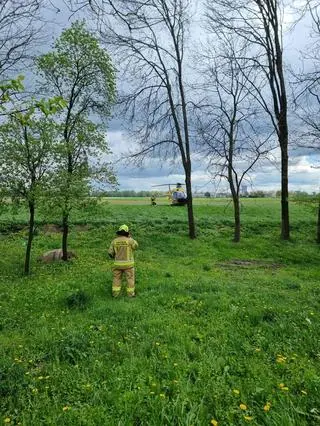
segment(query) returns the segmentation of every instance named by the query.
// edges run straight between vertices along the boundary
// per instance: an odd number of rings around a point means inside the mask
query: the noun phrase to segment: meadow
[[[74,215],[69,246],[79,257],[69,263],[41,264],[36,259],[41,253],[60,246],[59,218],[42,213],[38,217],[38,224],[32,256],[32,274],[29,278],[22,275],[26,235],[26,212],[21,208],[14,213],[3,210],[0,220],[0,423],[13,425],[154,426],[256,425],[279,426],[311,426],[320,424],[320,248],[315,242],[316,216],[305,206],[291,203],[292,241],[280,242],[280,200],[248,199],[242,201],[242,242],[232,243],[232,209],[227,199],[194,200],[198,238],[192,241],[188,238],[186,208],[167,206],[165,200],[155,207],[151,207],[148,200],[106,200]],[[136,275],[137,297],[131,300],[123,294],[118,300],[111,297],[112,272],[106,251],[117,227],[123,223],[128,224],[140,246],[136,254]]]

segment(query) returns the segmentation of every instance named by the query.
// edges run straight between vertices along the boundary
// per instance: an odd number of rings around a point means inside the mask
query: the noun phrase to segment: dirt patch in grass
[[[277,269],[281,267],[283,265],[275,263],[261,260],[252,260],[234,259],[224,262],[218,263],[217,265],[224,268],[237,268],[252,269],[256,268],[271,269]]]
[[[91,226],[86,224],[82,224],[84,225],[75,225],[74,229],[76,230],[74,231],[81,232],[86,232],[90,230],[91,230]]]
[[[52,224],[46,224],[48,225],[44,225],[42,229],[44,233],[45,234],[58,233],[62,232],[62,227],[60,225]]]
[[[54,224],[47,224],[42,226],[42,230],[45,235],[50,234],[57,233],[61,233],[62,231],[62,226]],[[77,232],[86,232],[91,230],[92,228],[90,225],[86,224],[79,224],[77,225],[76,225],[72,228]]]

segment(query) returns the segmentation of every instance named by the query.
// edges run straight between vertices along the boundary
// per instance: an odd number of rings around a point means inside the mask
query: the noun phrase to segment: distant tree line
[[[136,197],[150,197],[154,195],[158,197],[162,197],[167,196],[167,192],[163,191],[151,191],[143,190],[139,191],[133,190],[124,190],[104,191],[100,191],[92,190],[90,194],[94,197]],[[273,191],[254,190],[241,195],[242,198],[281,198],[281,190]],[[315,192],[311,194],[304,191],[289,191],[289,195],[290,199],[294,200],[297,198],[312,199],[320,194]],[[207,191],[202,194],[194,194],[195,197],[216,198],[221,198],[223,194],[225,198],[232,197],[232,194],[227,192],[216,195],[215,193]]]
[[[93,191],[91,192],[92,196],[113,197],[150,197],[154,195],[159,196],[157,197],[166,196],[168,192],[151,191],[147,191],[143,190],[139,191],[131,190],[116,190],[114,191]]]

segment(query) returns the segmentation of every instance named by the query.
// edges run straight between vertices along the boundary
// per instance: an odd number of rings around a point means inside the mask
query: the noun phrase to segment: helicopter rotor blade
[[[174,183],[170,183],[168,184],[164,184],[156,185],[152,185],[152,187],[159,187],[163,186],[176,185],[176,183],[172,184]]]

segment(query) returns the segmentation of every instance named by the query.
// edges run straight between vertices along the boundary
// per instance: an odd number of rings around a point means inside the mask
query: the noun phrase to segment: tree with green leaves
[[[96,124],[87,119],[83,118],[77,124],[77,130],[73,135],[69,142],[68,147],[61,139],[55,147],[55,163],[57,167],[52,186],[48,189],[46,207],[51,212],[55,211],[70,213],[75,208],[81,209],[87,206],[89,202],[94,203],[95,199],[90,198],[92,186],[92,181],[98,187],[103,187],[111,185],[116,185],[116,179],[111,164],[107,163],[103,158],[110,153],[106,140],[105,132]],[[72,148],[72,155],[71,162],[72,172],[70,177],[68,166],[69,162],[68,150],[71,144]],[[60,136],[62,130],[59,124],[59,130]]]
[[[24,76],[20,75],[15,78],[9,80],[5,80],[0,82],[0,115],[5,115],[7,114],[7,110],[8,104],[12,103],[11,102],[11,99],[14,94],[21,92],[25,89],[23,84]]]
[[[56,116],[60,127],[60,146],[58,150],[59,164],[59,177],[56,184],[56,194],[59,199],[62,214],[63,236],[62,241],[63,259],[67,261],[67,248],[70,214],[75,202],[88,186],[90,179],[104,175],[104,182],[115,183],[115,178],[108,164],[102,160],[100,164],[90,161],[99,151],[99,158],[105,158],[109,151],[106,139],[101,133],[111,112],[111,107],[115,99],[115,70],[107,51],[100,46],[98,41],[85,27],[84,23],[77,21],[69,28],[64,30],[56,42],[52,51],[39,57],[37,61],[38,70],[44,82],[46,91],[51,96],[62,96],[67,104],[66,109]],[[89,120],[92,116],[96,122],[100,120],[98,125]]]
[[[54,109],[53,103],[43,102],[30,106],[25,113],[17,113],[10,115],[6,123],[0,127],[0,155],[1,159],[0,170],[1,179],[0,182],[0,191],[12,201],[16,201],[24,200],[28,206],[29,214],[28,241],[26,249],[24,269],[25,274],[30,274],[30,262],[35,223],[35,214],[38,200],[43,192],[45,186],[54,170],[54,163],[53,148],[56,138],[56,126],[49,117],[49,110],[55,112],[56,108],[60,108],[59,101]]]

